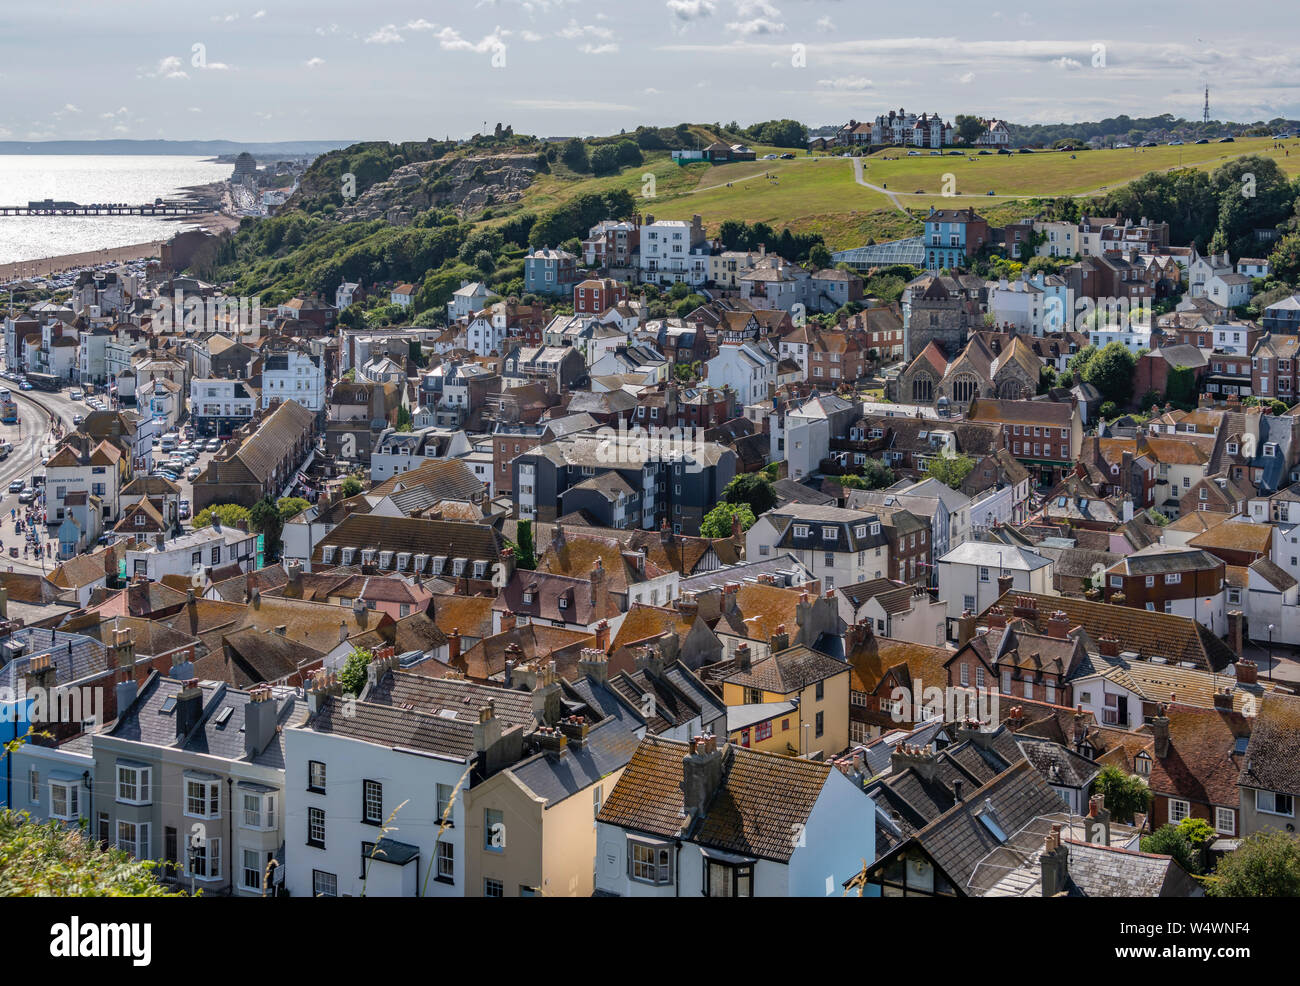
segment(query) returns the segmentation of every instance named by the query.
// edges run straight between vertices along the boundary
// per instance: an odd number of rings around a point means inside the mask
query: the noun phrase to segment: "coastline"
[[[47,276],[72,269],[124,263],[137,260],[160,258],[162,245],[170,240],[165,239],[43,258],[0,263],[0,283],[32,276]],[[187,225],[218,235],[238,228],[239,220],[223,213],[213,212],[188,217],[184,220]]]
[[[88,267],[111,263],[122,263],[134,260],[159,257],[163,239],[151,242],[30,260],[15,261],[0,265],[0,282],[32,276],[44,276],[73,268]]]

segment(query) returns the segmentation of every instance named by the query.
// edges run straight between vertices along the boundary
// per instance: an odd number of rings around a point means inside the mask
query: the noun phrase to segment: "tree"
[[[936,479],[955,490],[960,488],[964,481],[975,467],[975,460],[967,455],[946,452],[929,460],[926,469],[927,477]]]
[[[286,497],[280,499],[277,504],[282,520],[286,522],[311,506],[309,501],[300,497]]]
[[[974,145],[979,138],[985,133],[987,129],[978,117],[969,115],[958,114],[954,121],[958,137],[961,143],[968,145]]]
[[[632,140],[622,140],[616,146],[619,167],[634,167],[642,165],[644,161],[640,148]]]
[[[775,506],[777,498],[770,479],[760,473],[744,473],[734,477],[723,491],[723,499],[728,504],[747,504],[755,518]]]
[[[516,565],[519,569],[535,570],[537,562],[534,534],[531,520],[522,519],[517,522]]]
[[[398,432],[411,432],[413,425],[413,419],[409,407],[404,404],[399,406],[397,414],[395,429]]]
[[[1300,897],[1300,837],[1288,833],[1272,831],[1256,833],[1242,841],[1237,849],[1225,855],[1207,882],[1207,893],[1214,897]]]
[[[250,514],[249,509],[237,504],[213,504],[200,511],[193,519],[193,528],[205,527],[211,524],[214,516],[219,520],[222,525],[234,527],[241,523],[249,520]]]
[[[1136,814],[1148,812],[1151,801],[1151,792],[1145,783],[1137,776],[1128,774],[1116,766],[1110,765],[1103,768],[1094,783],[1094,791],[1104,796],[1106,806],[1115,820],[1131,824]]]
[[[733,535],[733,517],[739,518],[741,531],[747,530],[755,521],[755,516],[748,504],[723,502],[714,507],[703,519],[700,529],[700,536],[707,538],[727,538]]]
[[[1084,368],[1083,379],[1097,388],[1104,400],[1109,400],[1120,406],[1127,406],[1133,395],[1133,385],[1136,363],[1134,355],[1122,342],[1112,342],[1095,352]]]
[[[1200,834],[1190,827],[1184,827],[1189,821],[1202,821],[1188,818],[1178,825],[1166,824],[1150,835],[1142,838],[1140,844],[1141,851],[1171,856],[1190,873],[1199,874],[1203,871],[1201,856],[1201,845],[1197,840]]]
[[[281,537],[284,521],[276,501],[268,494],[255,503],[249,514],[250,528],[263,536],[266,561],[273,561],[279,559],[281,548]]]
[[[1274,276],[1293,282],[1300,278],[1300,233],[1294,233],[1285,234],[1278,242],[1276,247],[1270,255],[1269,260]]]
[[[590,170],[590,163],[586,146],[580,139],[572,138],[565,143],[561,154],[561,159],[565,165],[575,172],[586,172]]]
[[[345,664],[338,676],[339,681],[345,693],[352,695],[359,695],[366,682],[368,666],[373,659],[373,652],[368,649],[354,647],[346,660]]]
[[[815,269],[825,269],[830,267],[832,260],[830,251],[824,244],[819,243],[812,246],[809,251],[808,256],[809,264]]]
[[[589,161],[592,172],[596,175],[607,175],[616,173],[619,169],[619,153],[615,146],[607,144],[599,145],[591,154]]]
[[[150,860],[135,861],[125,852],[116,848],[102,849],[97,842],[79,829],[66,827],[58,821],[36,822],[27,813],[0,809],[0,897],[186,897],[184,890],[172,891],[159,883],[157,877],[158,863]]]
[[[867,459],[861,468],[860,474],[847,474],[837,477],[842,487],[849,489],[877,490],[891,486],[896,480],[894,472],[877,459]]]
[[[349,498],[357,495],[361,493],[363,488],[361,483],[355,476],[350,476],[345,479],[341,485],[340,490],[344,498]]]

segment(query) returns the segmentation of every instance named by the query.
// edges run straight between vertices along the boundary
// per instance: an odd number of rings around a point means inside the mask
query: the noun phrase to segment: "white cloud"
[[[590,100],[538,99],[520,99],[511,101],[513,105],[523,108],[541,110],[582,112],[593,111],[624,112],[636,111],[636,107],[622,104]]]
[[[1050,64],[1059,69],[1067,71],[1072,71],[1082,69],[1082,63],[1075,59],[1067,56],[1064,56],[1051,60]]]
[[[958,75],[956,81],[964,85],[969,84],[975,79],[975,73],[971,72],[966,72]]]
[[[872,88],[872,81],[864,77],[841,77],[839,78],[818,80],[818,86],[838,90],[860,91]]]
[[[422,18],[408,22],[405,26],[408,30],[420,32],[421,31],[436,31],[438,28],[436,24]]]
[[[728,23],[725,28],[742,36],[763,35],[783,33],[786,25],[780,20],[781,12],[767,0],[736,0],[735,4],[736,20]]]
[[[819,31],[826,32],[832,32],[836,30],[836,26],[829,16],[823,16],[816,21],[815,25]]]
[[[580,46],[579,51],[585,54],[590,55],[612,54],[619,52],[619,46],[615,43],[607,43],[595,45],[589,43]]]
[[[252,19],[255,20],[261,19],[265,17],[266,13],[265,9],[260,9],[252,15]]]
[[[338,23],[332,23],[327,26],[322,26],[315,28],[315,34],[322,36],[337,34],[340,29]]]
[[[404,39],[397,30],[395,24],[388,24],[375,31],[365,39],[365,43],[370,44],[385,44],[402,43]]]
[[[214,15],[210,17],[210,20],[215,23],[231,23],[238,20],[240,16],[238,12],[234,12],[226,15]]]
[[[666,6],[669,12],[678,20],[688,22],[701,19],[710,16],[717,9],[714,0],[667,0]]]
[[[78,107],[70,103],[66,103],[63,109],[64,112],[74,114],[80,114],[82,111]]]
[[[642,94],[647,95],[658,95],[662,92],[656,88],[652,87],[648,87],[642,90]]]
[[[520,34],[520,36],[523,41],[533,43],[543,41],[543,35],[540,34],[531,30],[523,30]]]
[[[557,36],[566,39],[574,39],[586,36],[595,37],[607,41],[613,37],[613,33],[610,29],[593,25],[581,25],[575,20],[571,19],[566,27],[556,32]]]
[[[496,51],[505,47],[504,39],[510,35],[510,31],[504,31],[498,26],[492,33],[475,42],[470,41],[462,37],[457,31],[450,27],[443,28],[437,35],[440,47],[444,50],[453,51],[467,51],[481,54]]]
[[[183,63],[180,57],[172,55],[162,58],[153,71],[142,71],[139,77],[148,78],[179,79],[188,79],[189,75],[183,69]]]
[[[305,61],[306,67],[311,68],[319,67],[325,64],[325,59],[318,57],[313,57]]]

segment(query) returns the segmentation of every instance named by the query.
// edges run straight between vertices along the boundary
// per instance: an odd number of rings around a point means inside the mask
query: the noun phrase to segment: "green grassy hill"
[[[999,216],[1002,222],[1037,211],[1030,199],[1103,194],[1148,172],[1190,168],[1211,171],[1233,158],[1252,153],[1274,158],[1288,175],[1300,174],[1300,140],[1289,141],[1279,150],[1268,137],[1225,144],[1087,151],[1000,155],[908,156],[906,149],[891,148],[862,159],[863,180],[888,192],[866,187],[855,180],[854,160],[830,155],[799,155],[791,160],[743,162],[716,166],[704,164],[676,165],[667,152],[647,153],[644,166],[601,178],[574,174],[560,167],[540,179],[525,193],[521,208],[540,212],[586,192],[623,188],[644,200],[643,210],[660,218],[687,219],[698,213],[712,232],[726,219],[765,223],[799,232],[820,232],[831,250],[861,245],[869,237],[880,240],[915,234],[921,228],[918,220],[931,206],[953,208],[972,206]],[[942,195],[945,175],[953,175],[954,196]],[[780,153],[782,149],[758,147],[757,154]],[[654,186],[647,185],[645,175],[654,175]]]

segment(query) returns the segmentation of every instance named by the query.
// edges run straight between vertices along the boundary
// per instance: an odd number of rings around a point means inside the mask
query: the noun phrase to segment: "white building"
[[[261,408],[270,409],[273,403],[293,400],[312,412],[323,411],[325,404],[325,368],[323,359],[306,345],[291,344],[283,348],[271,350],[265,357],[262,376]]]
[[[875,839],[875,803],[839,769],[823,763],[748,750],[705,736],[687,743],[645,738],[597,815],[596,891],[623,897],[840,897],[843,883],[861,870],[864,852],[870,856]],[[772,832],[771,838],[746,838],[742,833]],[[710,815],[724,812],[731,821],[714,823]],[[793,838],[775,836],[776,828],[793,831]]]
[[[235,564],[244,572],[260,567],[256,534],[215,523],[169,540],[163,538],[130,546],[125,553],[128,576],[142,575],[151,581],[160,581],[164,575],[176,575],[188,578],[212,568]]]
[[[1000,597],[998,578],[1002,575],[1012,576],[1012,589],[1046,595],[1057,595],[1053,585],[1053,562],[1027,549],[998,543],[966,541],[938,559],[939,597],[947,601],[949,618],[955,620],[961,617],[964,609],[978,615]]]
[[[718,355],[707,361],[706,378],[708,385],[715,388],[731,387],[736,406],[742,407],[769,398],[776,385],[779,358],[767,343],[755,342],[736,343],[725,342],[720,345]]]
[[[659,220],[642,225],[640,236],[640,267],[643,280],[652,283],[674,283],[683,282],[696,286],[704,284],[709,277],[710,253],[706,246],[700,216],[694,216],[691,222],[679,220]]]

